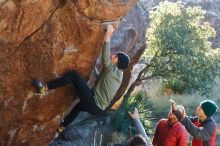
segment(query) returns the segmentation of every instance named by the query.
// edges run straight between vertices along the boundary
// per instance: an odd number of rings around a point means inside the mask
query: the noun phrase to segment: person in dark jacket
[[[104,45],[101,56],[102,62],[103,67],[92,89],[90,89],[86,81],[77,70],[67,72],[59,78],[49,81],[45,85],[39,80],[35,80],[35,86],[40,93],[44,93],[49,90],[56,89],[56,88],[65,86],[70,84],[74,85],[75,89],[80,101],[77,105],[73,107],[71,111],[64,119],[57,130],[59,133],[63,132],[66,127],[74,120],[80,111],[87,112],[94,115],[102,114],[107,106],[108,106],[119,88],[122,82],[123,74],[123,70],[127,68],[130,60],[128,56],[122,52],[118,52],[111,56],[110,51],[110,42],[114,29],[112,25],[108,25],[107,28],[104,39]]]
[[[203,100],[197,108],[196,115],[198,116],[194,117],[190,117],[186,116],[185,108],[182,105],[181,110],[177,110],[175,102],[172,103],[172,108],[174,113],[177,117],[180,122],[184,125],[189,134],[193,137],[191,145],[194,146],[215,146],[215,142],[216,136],[217,126],[213,119],[212,120],[212,115],[216,112],[218,108],[214,101],[208,100]]]
[[[134,112],[130,112],[129,110],[129,114],[133,121],[136,129],[137,129],[138,133],[139,134],[135,136],[130,139],[129,142],[128,146],[152,146],[152,143],[151,143],[149,138],[146,133],[142,123],[141,122],[139,118],[139,114],[137,108],[135,108]]]
[[[188,139],[186,130],[178,120],[176,116],[172,111],[172,109],[171,109],[168,115],[168,119],[164,119],[160,120],[156,128],[156,129],[153,140],[153,146],[186,146],[187,144],[187,139]]]

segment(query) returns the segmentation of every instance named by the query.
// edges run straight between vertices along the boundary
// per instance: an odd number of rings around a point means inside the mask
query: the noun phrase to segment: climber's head
[[[112,55],[112,63],[118,66],[119,69],[123,69],[122,70],[127,68],[130,61],[129,56],[126,54],[122,52],[119,52],[114,55]]]

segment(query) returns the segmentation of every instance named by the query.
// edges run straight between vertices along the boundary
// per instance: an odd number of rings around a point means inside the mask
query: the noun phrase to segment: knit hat
[[[121,69],[126,69],[127,68],[130,61],[129,56],[122,52],[119,52],[117,53],[118,57],[118,68]]]
[[[210,117],[217,111],[218,107],[217,106],[213,101],[209,100],[205,100],[200,103],[201,107],[202,108],[204,112],[207,117]]]

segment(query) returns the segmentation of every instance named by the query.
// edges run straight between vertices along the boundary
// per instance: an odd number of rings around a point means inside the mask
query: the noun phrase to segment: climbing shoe
[[[65,127],[61,125],[57,128],[56,132],[57,130],[58,133],[62,133],[65,129]]]
[[[43,84],[40,80],[34,80],[34,86],[36,87],[37,91],[38,92],[42,94],[45,94],[46,92],[46,86],[44,85]]]

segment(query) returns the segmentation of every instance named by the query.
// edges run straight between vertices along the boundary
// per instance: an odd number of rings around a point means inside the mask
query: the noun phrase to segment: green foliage
[[[203,94],[208,95],[212,89],[215,77],[220,75],[220,53],[219,49],[213,50],[209,41],[209,39],[215,36],[215,31],[208,23],[203,21],[204,15],[206,12],[199,7],[184,7],[181,2],[173,3],[165,1],[167,2],[161,2],[155,11],[150,11],[150,25],[147,31],[147,43],[148,47],[144,55],[148,58],[154,58],[147,62],[147,66],[151,66],[146,70],[145,74],[150,74],[155,77],[159,77],[168,81],[167,83],[176,90],[184,92],[177,88],[182,88],[187,91],[191,90],[194,91],[199,91]]]
[[[175,93],[183,94],[186,89],[186,87],[185,83],[179,80],[174,78],[175,79],[170,78],[172,79],[164,80],[163,83],[164,88],[168,89],[172,89],[174,92]]]
[[[129,102],[124,102],[122,106],[123,108],[118,109],[113,115],[112,118],[112,123],[115,128],[119,131],[122,132],[128,136],[129,131],[130,132],[129,128],[132,127],[132,121],[128,113],[130,111],[134,111],[135,106],[137,108],[139,112],[140,120],[142,121],[143,125],[145,128],[147,133],[152,133],[152,125],[151,121],[152,119],[151,114],[151,110],[152,104],[145,95],[144,92],[138,92],[137,95],[133,96],[130,97],[128,101]],[[135,132],[135,128],[131,128],[131,134],[133,135]]]

